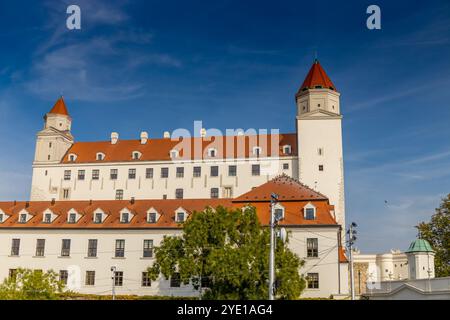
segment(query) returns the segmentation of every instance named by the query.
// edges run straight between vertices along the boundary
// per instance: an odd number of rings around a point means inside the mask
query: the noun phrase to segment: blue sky
[[[206,128],[279,128],[281,132],[295,132],[295,110],[294,95],[309,69],[317,51],[319,60],[341,93],[341,109],[344,115],[344,141],[347,220],[359,223],[358,247],[364,252],[380,252],[395,248],[405,249],[416,236],[415,224],[430,217],[443,196],[450,191],[450,3],[444,0],[416,1],[195,1],[23,1],[17,0],[0,2],[0,200],[27,199],[29,194],[35,135],[42,127],[42,117],[51,107],[60,94],[64,95],[73,119],[73,134],[77,140],[107,140],[111,131],[118,131],[122,138],[137,138],[141,130],[147,130],[151,137],[161,137],[164,131],[192,127],[194,120],[202,120]],[[65,27],[66,9],[69,4],[79,4],[82,12],[82,30],[70,31]],[[382,14],[382,29],[374,31],[366,29],[366,7],[371,4],[380,5]]]

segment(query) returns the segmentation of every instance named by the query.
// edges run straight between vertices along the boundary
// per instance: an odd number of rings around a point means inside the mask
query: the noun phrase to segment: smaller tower
[[[407,251],[405,252],[407,256],[409,268],[409,279],[426,279],[435,277],[435,271],[434,258],[435,254],[430,244],[426,240],[422,239],[417,239],[411,243]]]
[[[35,155],[34,164],[46,164],[59,163],[73,143],[74,139],[70,131],[72,121],[67,110],[63,97],[60,97],[56,102],[52,109],[44,116],[44,129],[37,134],[36,148]]]

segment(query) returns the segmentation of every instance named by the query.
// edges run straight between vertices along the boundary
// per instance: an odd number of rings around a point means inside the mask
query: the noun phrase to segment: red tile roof
[[[262,147],[260,157],[271,156],[295,156],[297,153],[297,141],[296,134],[278,134],[276,135],[269,135],[208,137],[204,138],[197,137],[193,138],[186,138],[179,140],[169,138],[159,139],[148,139],[147,144],[141,144],[140,140],[120,140],[114,145],[110,141],[92,142],[80,142],[74,143],[63,158],[62,163],[88,163],[97,162],[96,158],[96,154],[100,152],[105,154],[104,162],[150,161],[158,161],[171,160],[170,153],[171,149],[180,149],[180,158],[177,160],[188,159],[208,159],[208,148],[214,148],[218,150],[215,159],[230,158],[248,158],[253,156],[253,147],[258,146]],[[283,145],[291,145],[291,154],[283,154]],[[133,159],[132,154],[135,150],[142,154],[138,161]],[[69,161],[69,154],[76,154],[77,156],[74,162]],[[279,144],[272,150],[272,143]]]
[[[52,109],[51,109],[49,113],[52,114],[58,114],[62,115],[69,116],[69,114],[63,98],[62,95],[56,102]]]
[[[339,247],[339,262],[342,263],[348,263],[348,260],[345,254],[345,249],[344,251],[343,247]]]
[[[303,90],[308,89],[313,89],[317,87],[327,88],[332,90],[336,90],[336,88],[322,67],[317,59],[316,59],[306,77],[304,81],[297,94],[300,94]]]

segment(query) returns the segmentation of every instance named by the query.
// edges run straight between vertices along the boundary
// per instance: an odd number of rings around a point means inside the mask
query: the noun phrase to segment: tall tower
[[[409,279],[427,279],[435,277],[435,267],[434,260],[435,254],[429,242],[423,239],[417,239],[411,243],[407,251],[405,252],[407,256],[409,268]]]
[[[51,174],[49,174],[52,165],[60,163],[66,153],[75,141],[71,133],[71,118],[67,110],[63,97],[61,97],[56,102],[52,109],[44,116],[44,128],[37,135],[35,154],[33,165],[33,174],[32,181],[31,200],[43,200],[48,191],[40,189],[40,186],[46,185]]]
[[[342,140],[342,116],[340,112],[340,94],[316,58],[302,85],[296,95],[297,113],[297,125],[299,180],[327,196],[335,207],[335,214],[337,222],[345,228],[344,170]]]

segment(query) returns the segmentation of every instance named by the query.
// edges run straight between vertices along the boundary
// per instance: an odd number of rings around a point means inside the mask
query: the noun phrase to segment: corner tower
[[[299,180],[327,196],[335,207],[335,214],[337,222],[345,228],[344,170],[342,140],[342,117],[340,109],[340,94],[320,64],[316,59],[295,97],[297,106],[297,132],[299,160],[298,164]]]

